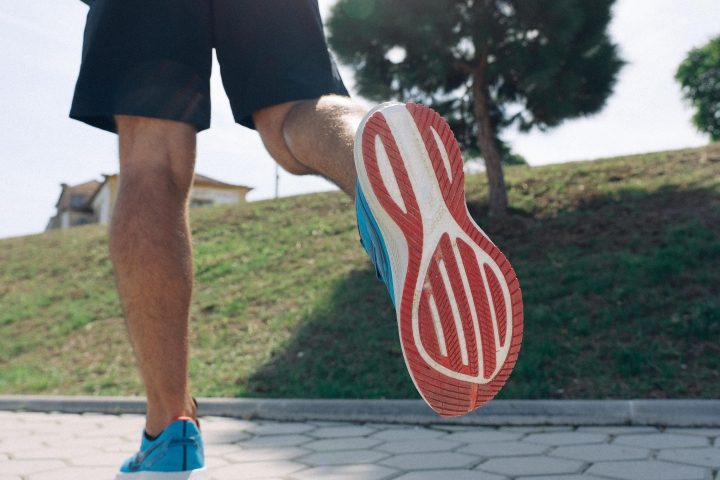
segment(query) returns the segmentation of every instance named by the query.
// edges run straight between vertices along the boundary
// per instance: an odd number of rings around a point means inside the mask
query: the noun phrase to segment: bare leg
[[[353,152],[355,133],[367,109],[346,97],[334,96],[327,96],[316,100],[306,100],[281,104],[267,108],[255,113],[254,120],[267,149],[279,164],[291,173],[300,175],[307,174],[319,174],[331,180],[350,196],[354,197],[356,176]]]
[[[117,116],[120,157],[120,184],[110,230],[110,252],[127,327],[147,396],[146,433],[156,436],[177,416],[195,416],[195,409],[188,388],[188,330],[189,310],[193,279],[190,237],[187,213],[187,200],[194,172],[196,133],[192,126],[182,123],[141,117]]]

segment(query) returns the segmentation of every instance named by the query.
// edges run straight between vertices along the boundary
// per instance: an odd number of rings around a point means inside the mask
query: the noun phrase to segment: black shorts
[[[294,100],[317,98],[327,94],[349,95],[326,46],[317,0],[92,0],[85,28],[81,67],[71,108],[70,117],[111,132],[117,131],[113,116],[117,114],[144,116],[181,121],[194,125],[199,132],[210,126],[210,79],[212,63],[212,48],[216,48],[223,82],[236,122],[253,129],[252,114],[262,108]]]

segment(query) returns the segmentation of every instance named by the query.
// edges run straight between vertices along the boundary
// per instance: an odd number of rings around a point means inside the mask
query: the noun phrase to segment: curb
[[[720,400],[497,400],[463,417],[443,418],[435,414],[422,400],[336,400],[199,398],[200,415],[283,421],[305,421],[309,420],[391,423],[423,425],[433,424],[476,425],[560,425],[593,426],[618,425],[686,427],[720,427]],[[137,397],[44,396],[0,395],[0,411],[124,414],[141,414],[145,412],[145,400]]]

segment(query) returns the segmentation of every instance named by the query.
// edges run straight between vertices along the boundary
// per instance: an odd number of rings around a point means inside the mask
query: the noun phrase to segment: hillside
[[[524,346],[516,369],[500,396],[510,398],[720,397],[720,145],[703,148],[542,167],[513,167],[506,170],[512,214],[501,220],[487,218],[484,202],[486,187],[483,176],[468,177],[469,207],[478,222],[512,260],[524,291],[526,322]],[[384,286],[376,281],[368,259],[360,248],[350,201],[339,193],[324,193],[251,203],[235,207],[209,207],[192,211],[197,278],[192,314],[193,341],[192,382],[197,395],[375,398],[417,398],[402,361],[394,317]],[[90,226],[0,241],[0,393],[137,394],[141,391],[134,371],[106,251],[106,228]]]

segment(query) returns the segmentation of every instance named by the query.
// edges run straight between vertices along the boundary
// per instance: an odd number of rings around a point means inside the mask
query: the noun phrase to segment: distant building
[[[101,185],[99,181],[91,181],[74,186],[70,186],[65,183],[61,184],[61,193],[55,206],[57,210],[57,214],[49,220],[46,230],[55,229],[64,229],[79,225],[82,225],[96,222],[95,215],[89,201]]]
[[[117,174],[105,175],[103,182],[91,181],[79,185],[71,186],[63,183],[60,196],[56,204],[57,212],[49,221],[46,230],[57,229],[65,229],[75,226],[93,223],[108,224],[115,204],[118,188],[119,178]],[[190,195],[190,207],[196,207],[208,205],[235,204],[246,201],[246,194],[253,189],[249,187],[225,183],[196,173]]]

